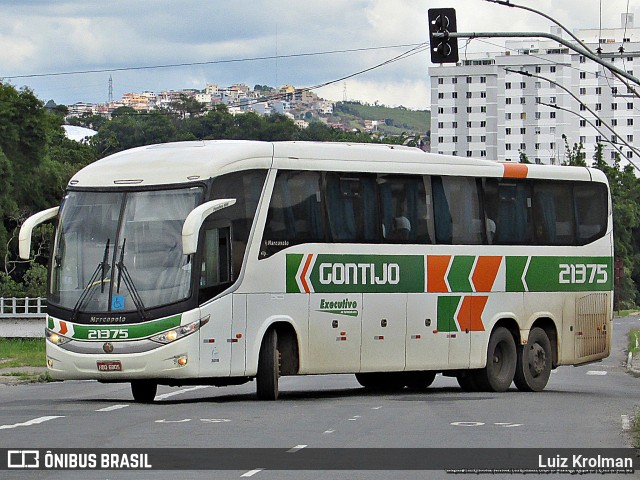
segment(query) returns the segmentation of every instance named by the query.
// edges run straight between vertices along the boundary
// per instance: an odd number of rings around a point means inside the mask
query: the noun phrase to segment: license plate
[[[121,361],[97,361],[97,367],[98,371],[105,372],[122,371],[122,366]]]

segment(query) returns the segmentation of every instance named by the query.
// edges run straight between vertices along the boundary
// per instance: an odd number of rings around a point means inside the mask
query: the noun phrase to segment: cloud
[[[549,31],[550,22],[535,14],[478,0],[313,0],[306,1],[274,0],[237,0],[233,2],[189,0],[156,0],[149,2],[86,0],[30,1],[0,0],[0,63],[4,77],[44,73],[198,62],[281,55],[426,42],[428,38],[427,9],[438,7],[456,7],[459,31]],[[369,68],[403,52],[401,48],[298,58],[286,58],[212,65],[123,72],[112,72],[116,97],[128,91],[177,89],[197,86],[197,81],[226,85],[233,83],[309,86],[335,79]],[[429,104],[428,83],[429,55],[421,54],[347,80],[349,98],[426,108]],[[52,98],[61,103],[81,101],[105,101],[109,73],[60,77],[36,77],[11,80],[19,86],[25,83],[46,99]],[[570,28],[598,27],[600,20],[600,0],[517,0],[523,4],[548,12]],[[602,11],[602,26],[619,27],[621,14],[626,8],[626,0],[608,0]],[[467,48],[467,52],[481,52],[494,48],[476,39]],[[342,85],[331,89],[341,99]],[[406,102],[393,92],[404,92]],[[494,39],[491,43],[503,44],[504,40]]]

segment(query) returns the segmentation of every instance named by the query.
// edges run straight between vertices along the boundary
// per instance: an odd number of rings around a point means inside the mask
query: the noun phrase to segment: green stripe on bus
[[[457,332],[458,330],[455,320],[455,315],[462,296],[438,296],[437,301],[437,332]]]
[[[181,322],[181,315],[178,315],[170,317],[138,324],[102,325],[83,325],[73,324],[74,328],[74,333],[73,338],[82,340],[86,340],[90,338],[90,332],[102,331],[106,330],[112,332],[126,330],[127,334],[126,339],[134,339],[145,338],[175,327],[179,326]],[[95,334],[91,334],[92,339],[102,338],[98,336],[94,338]],[[116,338],[123,339],[123,336],[113,336],[112,338]]]
[[[469,279],[476,257],[474,256],[455,256],[454,258],[447,277],[451,292],[473,292],[472,287]]]
[[[507,257],[507,292],[568,292],[591,291],[608,291],[612,289],[613,282],[612,257],[556,256],[536,256],[534,257]]]
[[[308,279],[304,279],[315,292],[320,293],[413,293],[424,292],[424,280],[425,276],[424,255],[386,255],[318,254],[308,275]],[[286,286],[288,293],[299,293],[296,276],[302,260],[300,255],[287,255]]]
[[[304,257],[304,254],[286,254],[286,291],[289,293],[301,293],[296,280],[296,276]]]

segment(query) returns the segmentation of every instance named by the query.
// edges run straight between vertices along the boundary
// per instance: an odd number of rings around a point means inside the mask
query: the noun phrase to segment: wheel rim
[[[529,369],[531,373],[534,377],[538,377],[544,372],[546,365],[546,354],[543,347],[537,343],[530,348],[529,355]]]
[[[504,356],[503,347],[502,343],[497,345],[493,355],[493,368],[496,373],[501,373],[504,367]]]

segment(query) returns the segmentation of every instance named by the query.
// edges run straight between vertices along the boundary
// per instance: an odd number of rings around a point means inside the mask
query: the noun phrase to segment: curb
[[[637,377],[640,377],[640,353],[633,354],[632,352],[629,352],[627,358],[626,367],[626,371],[631,374]]]

